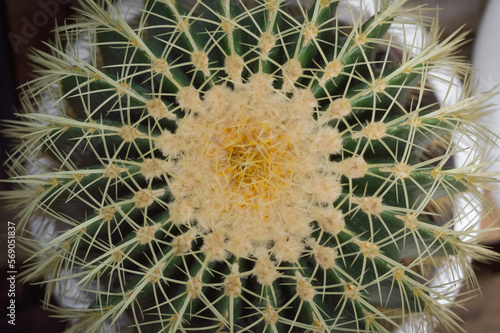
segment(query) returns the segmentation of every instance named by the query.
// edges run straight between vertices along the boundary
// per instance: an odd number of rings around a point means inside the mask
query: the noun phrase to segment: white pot
[[[475,80],[478,85],[478,92],[481,93],[500,88],[500,44],[498,34],[500,30],[500,21],[498,17],[500,14],[500,1],[497,0],[493,1],[490,0],[486,8],[475,39],[472,57],[474,67],[476,67]],[[492,133],[498,137],[500,133],[500,94],[496,94],[491,101],[492,105],[492,112],[482,118],[482,122]],[[489,147],[490,161],[500,161],[500,152],[499,141],[497,137],[497,145]],[[489,167],[488,171],[495,173],[500,173],[500,164],[497,162]],[[500,193],[493,193],[492,196],[495,206],[500,208]]]

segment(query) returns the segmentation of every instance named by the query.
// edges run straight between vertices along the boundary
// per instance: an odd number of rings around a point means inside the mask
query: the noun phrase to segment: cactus
[[[23,272],[25,281],[38,281],[46,286],[46,307],[71,324],[66,332],[126,331],[149,332],[384,332],[416,322],[429,330],[439,321],[452,331],[460,328],[449,306],[462,283],[475,286],[469,259],[487,259],[495,256],[477,244],[476,218],[468,222],[484,201],[478,188],[490,183],[489,174],[480,173],[486,148],[475,144],[485,133],[475,122],[489,95],[472,95],[468,66],[455,56],[465,37],[459,32],[438,44],[438,25],[422,17],[422,9],[403,6],[406,1],[379,2],[381,10],[366,21],[354,18],[352,25],[344,25],[335,0],[319,0],[306,9],[300,2],[294,8],[279,0],[247,1],[199,0],[189,9],[173,0],[145,0],[135,20],[126,20],[120,11],[121,3],[82,1],[83,9],[76,21],[60,28],[49,53],[35,51],[33,58],[40,76],[22,88],[23,110],[5,131],[20,142],[6,163],[15,189],[5,194],[19,212],[16,223],[27,235],[24,246],[33,254]],[[445,66],[465,79],[464,92],[455,104],[423,103],[432,93],[431,77]],[[424,26],[430,29],[430,39],[420,46],[386,37],[394,27]],[[471,145],[465,163],[454,168],[452,161],[465,143]],[[54,291],[64,296],[57,306],[48,303]],[[448,271],[455,272],[451,282],[441,282]],[[443,82],[452,90],[454,81]]]

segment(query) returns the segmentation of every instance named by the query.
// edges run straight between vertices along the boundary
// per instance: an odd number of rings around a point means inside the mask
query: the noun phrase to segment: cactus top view
[[[2,194],[17,212],[16,223],[25,232],[24,246],[32,254],[23,271],[25,281],[40,283],[46,287],[46,308],[68,323],[67,332],[390,332],[397,329],[430,332],[437,323],[455,333],[461,328],[449,307],[462,284],[475,286],[470,259],[491,259],[495,255],[478,245],[476,227],[484,202],[479,188],[489,185],[491,175],[482,172],[489,146],[476,144],[491,135],[475,123],[490,95],[473,95],[467,65],[456,55],[466,36],[458,32],[438,43],[439,31],[436,22],[422,16],[426,9],[399,1],[374,1],[376,13],[367,19],[364,7],[356,17],[349,2],[342,12],[336,0],[317,0],[307,7],[304,1],[263,0],[259,1],[198,0],[189,5],[177,0],[122,1],[82,1],[80,15],[60,28],[49,52],[34,51],[32,57],[38,77],[22,87],[20,120],[10,121],[4,131],[17,144],[5,164],[13,190]],[[445,85],[447,94],[457,86],[456,76],[465,81],[458,99],[439,104],[433,94],[433,80]],[[413,31],[413,38],[393,39],[394,31]],[[56,304],[48,304],[52,295],[58,295]],[[448,70],[448,80],[436,74]]]

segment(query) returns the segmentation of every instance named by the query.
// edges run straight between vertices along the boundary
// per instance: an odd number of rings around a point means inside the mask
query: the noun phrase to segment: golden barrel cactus
[[[374,1],[381,8],[366,21],[350,12],[337,13],[338,0],[316,0],[309,9],[299,2],[293,7],[281,0],[244,1],[200,0],[188,8],[173,0],[146,0],[125,8],[121,1],[84,1],[80,18],[58,29],[58,37],[48,53],[36,52],[33,57],[39,77],[23,87],[21,120],[11,122],[6,132],[19,141],[7,164],[15,190],[6,194],[20,212],[16,223],[34,236],[25,240],[33,255],[24,272],[26,281],[42,281],[47,291],[47,301],[55,290],[66,301],[46,306],[71,323],[67,332],[137,331],[143,332],[386,332],[413,322],[434,324],[437,319],[454,331],[456,318],[448,307],[462,281],[474,281],[469,258],[488,258],[494,255],[477,245],[473,221],[460,230],[454,227],[476,213],[483,200],[478,187],[491,181],[480,171],[484,149],[474,140],[485,135],[475,121],[489,95],[470,94],[469,68],[454,55],[464,40],[459,33],[437,44],[438,26],[421,16],[423,10],[405,5],[405,1]],[[432,100],[431,77],[444,68],[466,79],[463,93],[455,103],[440,105]],[[392,38],[395,29],[410,29],[430,28],[426,43]],[[452,159],[465,142],[472,143],[464,165],[453,166]],[[448,269],[458,272],[450,282],[440,280]],[[456,82],[450,79],[443,82],[450,90]],[[453,203],[465,199],[465,209]]]

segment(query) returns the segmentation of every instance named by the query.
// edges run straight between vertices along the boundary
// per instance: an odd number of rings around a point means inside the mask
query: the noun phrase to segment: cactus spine
[[[72,281],[65,292],[86,305],[85,309],[48,305],[51,309],[74,324],[67,332],[114,330],[126,327],[138,332],[387,332],[418,317],[432,324],[438,319],[454,331],[457,319],[443,302],[449,302],[462,277],[450,285],[440,283],[442,267],[457,267],[466,273],[465,281],[474,281],[468,258],[488,258],[491,254],[475,244],[473,224],[460,231],[452,228],[467,216],[452,204],[453,217],[447,218],[441,199],[465,198],[470,206],[483,202],[477,187],[487,181],[475,160],[454,169],[445,165],[459,149],[459,140],[483,135],[472,122],[488,97],[465,94],[454,104],[442,107],[423,104],[431,71],[449,63],[462,76],[469,70],[453,56],[463,39],[462,34],[436,45],[436,27],[432,23],[430,43],[410,46],[385,37],[392,25],[428,24],[416,11],[402,5],[406,1],[379,2],[382,9],[367,21],[355,20],[353,26],[344,26],[336,12],[338,1],[318,0],[308,9],[293,10],[281,0],[263,0],[254,4],[225,0],[200,0],[188,11],[174,0],[145,0],[138,20],[129,24],[110,1],[85,1],[81,19],[60,29],[51,53],[35,52],[40,77],[25,86],[23,120],[12,123],[7,132],[21,141],[7,164],[17,190],[10,193],[20,211],[18,222],[28,231],[41,224],[45,229],[26,244],[34,253],[25,273],[26,281],[43,280],[48,294]],[[428,157],[431,143],[445,148],[440,156]],[[392,50],[403,55],[397,62],[391,58]],[[79,54],[84,44],[90,54]]]

